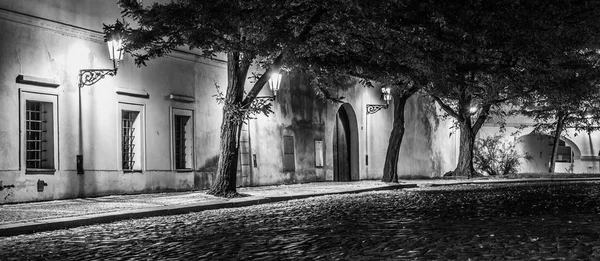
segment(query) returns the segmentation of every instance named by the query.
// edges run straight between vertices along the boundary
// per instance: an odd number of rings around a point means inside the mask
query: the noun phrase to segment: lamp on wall
[[[117,32],[113,32],[106,40],[109,53],[109,58],[113,63],[113,69],[83,69],[79,70],[78,92],[79,100],[79,147],[78,154],[76,157],[76,162],[77,174],[84,174],[83,165],[83,142],[82,119],[82,106],[81,89],[85,86],[90,86],[96,83],[107,75],[112,76],[116,76],[119,62],[123,59],[123,47],[122,45],[123,41],[121,34]]]
[[[269,86],[273,93],[273,97],[276,97],[277,93],[278,89],[279,91],[282,75],[278,72],[272,74],[269,80]]]
[[[478,107],[474,106],[470,107],[469,110],[470,114],[474,114],[478,111]]]
[[[116,76],[119,62],[123,59],[123,53],[122,38],[120,34],[116,32],[110,35],[112,36],[107,40],[107,44],[109,52],[109,57],[113,62],[113,69],[83,69],[79,71],[79,88],[86,86],[90,86],[96,83],[107,75],[112,76]]]
[[[385,104],[368,104],[366,105],[367,115],[369,114],[373,114],[381,110],[382,109],[387,109],[392,98],[391,92],[391,88],[389,87],[382,87],[381,90],[381,98],[379,98],[387,103]]]
[[[268,81],[269,86],[274,95],[270,96],[257,96],[254,101],[257,105],[265,104],[267,102],[271,101],[275,101],[278,90],[279,92],[282,76],[283,75],[278,72],[273,72],[275,73],[272,73]]]

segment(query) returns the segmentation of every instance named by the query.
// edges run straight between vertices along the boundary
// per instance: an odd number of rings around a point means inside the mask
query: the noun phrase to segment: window
[[[294,141],[293,136],[283,136],[283,141],[284,145],[283,150],[284,150],[283,157],[283,171],[289,172],[293,172],[295,171],[295,167],[294,146]]]
[[[186,128],[190,117],[187,116],[175,115],[175,131],[174,129],[175,135],[175,161],[176,169],[186,169],[186,162],[186,155],[189,155],[190,152],[186,153],[186,141],[190,140],[185,138],[189,132],[186,132]]]
[[[573,158],[573,155],[572,150],[570,146],[566,145],[565,141],[559,139],[558,148],[556,159],[556,162],[562,162],[571,163]],[[549,144],[551,147],[554,143],[552,138],[551,137]]]
[[[20,141],[21,145],[20,150],[20,169],[24,169],[26,174],[52,174],[59,168],[58,163],[58,102],[57,95],[35,93],[21,90],[20,93]]]
[[[172,139],[173,149],[173,155],[174,169],[179,170],[193,170],[193,114],[192,110],[172,109],[172,117],[173,135]]]
[[[25,114],[25,143],[26,153],[25,164],[28,171],[54,170],[54,141],[53,104],[50,102],[46,102],[27,100],[25,105],[26,109]]]
[[[139,172],[143,170],[143,153],[144,149],[143,124],[143,106],[125,104],[121,104],[120,134],[121,142],[121,162],[122,170],[126,172]]]
[[[324,167],[323,166],[323,145],[322,140],[316,140],[314,141],[315,145],[315,167],[320,168]]]

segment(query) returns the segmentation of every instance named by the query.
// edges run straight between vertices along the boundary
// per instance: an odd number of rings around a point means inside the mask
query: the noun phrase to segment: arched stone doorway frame
[[[573,151],[574,158],[576,158],[576,159],[581,157],[581,152],[578,146],[572,141],[566,137],[565,136],[561,136],[560,139],[561,140],[565,142]],[[530,136],[542,136],[540,135],[546,136],[549,138],[553,138],[549,135],[545,134],[534,133],[531,133],[520,136],[517,140],[518,141],[520,141],[523,137]]]
[[[570,147],[573,154],[573,163],[578,163],[581,159],[581,151],[578,145],[571,140],[565,136],[560,136],[560,140],[566,142],[564,143]],[[547,139],[552,139],[553,137],[549,135],[545,134],[535,133],[531,132],[529,133],[521,136],[517,138],[517,142],[523,142],[524,137],[529,137],[538,138],[542,136],[546,138]],[[524,151],[521,152],[531,152],[531,149],[529,149],[521,148],[525,150]],[[542,170],[544,171],[542,172],[547,172],[547,165],[546,168]],[[550,150],[549,152],[550,154],[552,149],[548,148]],[[538,155],[532,155],[531,156],[535,157]]]
[[[350,154],[349,159],[349,163],[350,175],[349,180],[351,181],[360,180],[359,171],[359,132],[357,119],[356,114],[352,106],[348,103],[343,103],[338,109],[336,113],[336,126],[339,116],[345,114],[348,125],[348,129],[346,135],[349,135],[348,149]],[[338,166],[338,162],[335,162],[336,157],[337,158],[335,148],[334,150],[334,161],[333,165],[334,171],[334,181],[340,180],[339,175],[336,175]],[[334,127],[332,135],[333,137],[332,141],[334,145],[331,147],[336,148],[337,136],[338,135],[337,131],[339,131],[337,127]]]

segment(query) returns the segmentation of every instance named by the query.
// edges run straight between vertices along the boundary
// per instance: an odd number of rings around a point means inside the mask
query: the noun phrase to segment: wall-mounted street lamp
[[[271,101],[275,101],[278,90],[279,92],[282,75],[278,72],[274,72],[276,73],[271,74],[271,76],[269,80],[268,79],[269,86],[273,94],[272,96],[258,96],[256,97],[254,102],[258,105],[262,105],[267,102]]]
[[[90,86],[96,83],[107,75],[112,76],[116,76],[119,62],[123,59],[122,37],[119,33],[115,32],[107,39],[107,44],[109,52],[109,57],[113,63],[113,69],[81,69],[79,72],[78,82],[79,110],[79,145],[78,154],[76,157],[77,174],[84,174],[83,165],[83,142],[82,119],[82,104],[81,89],[85,86]]]
[[[83,69],[79,71],[79,81],[78,85],[80,89],[85,86],[90,86],[96,83],[107,75],[112,76],[116,76],[119,62],[123,59],[122,39],[120,34],[114,33],[111,37],[107,42],[109,53],[109,57],[113,62],[113,69]]]
[[[381,96],[381,100],[385,101],[387,103],[385,104],[367,104],[366,107],[366,111],[367,115],[369,114],[373,114],[377,112],[382,109],[387,109],[392,98],[391,94],[391,90],[390,87],[385,87],[381,88],[382,93]]]
[[[373,114],[381,110],[382,109],[387,109],[392,98],[391,92],[391,88],[389,87],[382,87],[381,90],[381,95],[380,99],[386,102],[386,104],[367,104],[366,107],[366,115]],[[365,122],[366,128],[365,127],[366,143],[366,148],[365,163],[367,167],[369,163],[368,153],[369,151],[368,140],[368,117],[365,118]]]
[[[479,109],[475,106],[473,106],[469,108],[470,115],[471,114],[475,114],[478,110]]]

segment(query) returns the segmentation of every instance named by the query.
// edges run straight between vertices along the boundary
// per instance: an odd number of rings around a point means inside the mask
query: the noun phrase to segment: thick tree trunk
[[[382,182],[398,182],[398,175],[397,170],[399,157],[399,153],[405,131],[405,118],[404,111],[407,100],[416,92],[416,88],[414,91],[409,90],[409,92],[399,97],[394,97],[394,115],[393,128],[389,140],[384,166]]]
[[[207,193],[213,195],[223,197],[237,197],[236,184],[238,160],[238,132],[241,127],[242,123],[239,116],[240,112],[234,110],[235,107],[241,105],[243,97],[245,79],[250,63],[249,59],[240,58],[240,53],[228,53],[228,82],[223,111],[223,121],[221,126],[220,141],[220,153],[215,182]]]
[[[473,154],[475,139],[478,131],[471,126],[470,121],[460,122],[460,140],[459,157],[457,166],[453,172],[453,176],[466,176],[471,177],[478,174],[475,171],[473,164]]]
[[[236,185],[238,161],[238,155],[239,151],[237,145],[237,134],[240,127],[240,123],[233,121],[224,111],[224,118],[221,127],[220,142],[220,152],[218,166],[216,176],[216,180],[207,194],[223,197],[237,197]]]
[[[560,113],[558,116],[555,132],[553,139],[554,142],[550,159],[549,173],[554,173],[556,160],[560,138],[562,132],[564,121],[564,116]]]

